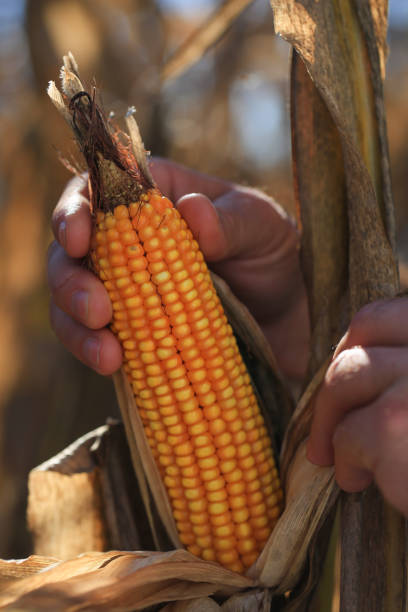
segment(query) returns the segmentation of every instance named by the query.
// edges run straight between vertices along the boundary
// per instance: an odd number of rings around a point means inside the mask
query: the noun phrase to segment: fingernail
[[[86,322],[88,318],[88,312],[89,296],[88,292],[80,290],[73,293],[71,299],[71,312],[76,318]]]
[[[66,223],[65,221],[61,221],[58,227],[58,239],[61,245],[65,250],[66,244]]]
[[[88,337],[83,344],[83,355],[85,359],[91,366],[96,368],[99,366],[100,352],[100,341],[96,338],[92,337]]]

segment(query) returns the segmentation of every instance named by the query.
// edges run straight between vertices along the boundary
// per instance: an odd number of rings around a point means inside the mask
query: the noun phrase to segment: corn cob
[[[109,293],[113,307],[112,329],[121,342],[124,353],[124,368],[131,383],[146,435],[168,493],[181,540],[190,552],[204,559],[214,561],[241,573],[255,561],[263,547],[279,515],[282,496],[271,444],[250,380],[233,334],[213,285],[203,256],[187,225],[170,201],[153,188],[140,196],[139,201],[117,206],[111,211],[97,210],[90,254],[94,271],[99,275]]]
[[[282,504],[282,495],[271,443],[250,379],[201,252],[185,222],[171,202],[158,191],[147,167],[143,145],[133,116],[127,120],[132,139],[133,154],[111,130],[93,97],[83,90],[73,56],[65,57],[62,72],[63,89],[69,101],[68,107],[53,83],[48,87],[52,100],[71,126],[88,166],[94,220],[89,258],[92,269],[104,283],[112,302],[113,316],[111,327],[121,343],[124,355],[124,369],[128,376],[150,448],[166,488],[181,541],[191,553],[242,573],[256,560],[277,520]]]

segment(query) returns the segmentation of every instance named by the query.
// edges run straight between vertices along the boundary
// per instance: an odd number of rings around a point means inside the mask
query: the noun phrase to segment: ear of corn
[[[153,188],[144,192],[137,202],[117,205],[110,211],[96,210],[90,257],[93,268],[104,283],[113,304],[112,329],[122,344],[124,355],[124,368],[131,383],[148,442],[166,487],[181,540],[188,550],[203,559],[214,561],[241,573],[255,561],[263,547],[280,513],[282,495],[270,440],[250,379],[199,248],[185,222],[170,201]]]
[[[190,552],[206,560],[215,561],[237,572],[243,572],[256,561],[277,520],[282,503],[282,495],[271,443],[250,379],[199,248],[185,222],[171,202],[158,191],[150,174],[137,125],[132,116],[126,117],[133,151],[110,128],[92,96],[83,90],[72,55],[67,55],[61,73],[64,92],[69,101],[68,107],[52,82],[49,87],[49,94],[72,128],[87,163],[94,219],[90,256],[91,267],[104,283],[112,302],[113,310],[112,328],[123,348],[124,368],[131,385],[146,437],[166,489],[181,541]]]

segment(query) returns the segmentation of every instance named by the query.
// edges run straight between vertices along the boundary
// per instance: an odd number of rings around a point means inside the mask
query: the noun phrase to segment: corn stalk
[[[291,76],[291,105],[294,171],[303,235],[302,259],[308,288],[313,336],[313,350],[310,362],[310,374],[314,373],[329,355],[331,346],[338,341],[352,315],[365,303],[378,299],[394,296],[398,290],[398,276],[395,252],[394,225],[382,88],[384,73],[387,2],[369,1],[333,0],[325,3],[305,2],[273,2],[276,30],[294,46]],[[342,554],[341,569],[341,609],[346,611],[405,610],[407,605],[406,584],[406,521],[387,505],[373,485],[363,494],[342,496],[341,529]]]

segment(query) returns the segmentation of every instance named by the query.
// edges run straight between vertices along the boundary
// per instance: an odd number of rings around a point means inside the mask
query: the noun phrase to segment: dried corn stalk
[[[386,50],[387,2],[380,0],[313,2],[271,1],[275,16],[275,30],[294,46],[291,80],[291,99],[293,159],[303,235],[302,256],[308,290],[313,336],[310,372],[317,382],[325,369],[324,363],[330,353],[330,347],[339,340],[353,314],[367,302],[395,295],[398,290],[398,273],[394,245],[394,224],[382,89]],[[341,606],[343,610],[404,610],[407,604],[405,569],[407,559],[405,549],[406,526],[404,519],[384,502],[374,486],[363,494],[345,497],[342,527],[342,561]],[[285,446],[286,462],[291,463],[302,440],[307,436],[313,403],[298,407],[287,433]]]

